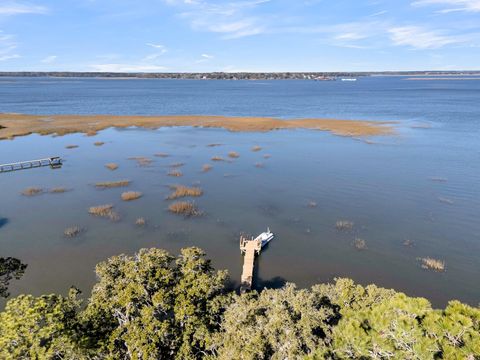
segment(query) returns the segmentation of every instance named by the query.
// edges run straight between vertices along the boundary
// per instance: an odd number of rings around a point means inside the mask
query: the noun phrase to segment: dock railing
[[[34,168],[46,166],[50,166],[52,168],[61,168],[63,161],[60,157],[51,157],[47,158],[18,162],[11,163],[5,164],[0,164],[0,173]]]

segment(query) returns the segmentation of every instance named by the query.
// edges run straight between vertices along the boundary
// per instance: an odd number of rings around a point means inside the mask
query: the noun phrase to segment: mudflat
[[[395,122],[383,121],[348,120],[317,118],[293,119],[285,120],[276,118],[260,117],[234,117],[201,115],[161,116],[130,116],[108,115],[42,115],[14,114],[2,113],[0,117],[0,139],[12,139],[16,137],[35,133],[45,135],[53,134],[60,135],[72,133],[85,133],[92,136],[98,131],[112,127],[119,128],[134,127],[149,128],[153,129],[163,127],[185,126],[211,128],[223,128],[230,131],[239,132],[265,132],[283,129],[306,129],[327,131],[340,136],[367,136],[390,135],[395,133],[393,126]]]

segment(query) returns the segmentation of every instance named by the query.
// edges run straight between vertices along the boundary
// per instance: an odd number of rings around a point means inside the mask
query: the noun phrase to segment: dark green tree
[[[26,269],[27,265],[22,263],[20,260],[10,257],[5,258],[0,258],[0,297],[6,298],[10,295],[8,291],[8,287],[12,279],[20,279],[23,275]]]

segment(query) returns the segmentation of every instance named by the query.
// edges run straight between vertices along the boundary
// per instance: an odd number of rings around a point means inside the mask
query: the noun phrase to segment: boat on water
[[[342,78],[341,81],[348,81],[353,82],[358,80],[355,78]]]
[[[254,239],[254,241],[257,241],[261,243],[261,247],[263,247],[267,244],[274,238],[274,234],[272,233],[268,227],[267,226],[267,231],[263,232]]]

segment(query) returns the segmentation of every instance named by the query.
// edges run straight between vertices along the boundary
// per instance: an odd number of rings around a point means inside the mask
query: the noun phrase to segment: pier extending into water
[[[49,166],[53,169],[62,167],[62,159],[59,157],[49,157],[51,158],[46,158],[34,160],[25,161],[6,164],[0,164],[0,173],[35,168],[40,167]]]
[[[240,240],[240,249],[242,254],[244,254],[244,261],[242,273],[241,278],[241,292],[251,289],[253,282],[253,276],[255,256],[261,252],[262,246],[262,240],[257,238],[258,239],[247,239],[241,235]]]

